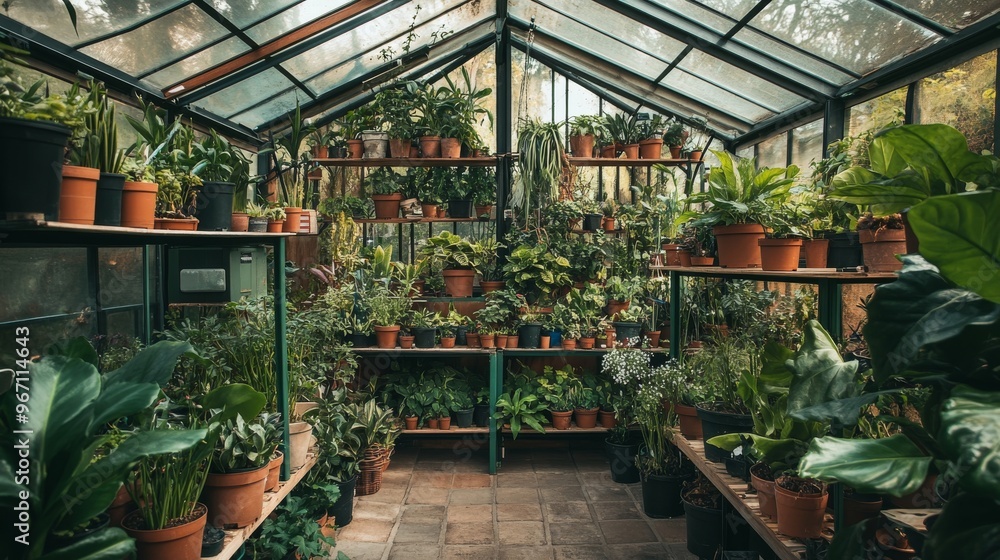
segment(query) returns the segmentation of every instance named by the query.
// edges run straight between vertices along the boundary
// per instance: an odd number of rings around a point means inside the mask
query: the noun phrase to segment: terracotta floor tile
[[[544,508],[545,518],[549,523],[579,521],[593,521],[592,515],[587,503],[584,501],[545,503]]]
[[[336,551],[342,552],[352,560],[381,560],[388,545],[381,543],[372,543],[340,541],[338,536],[338,542],[334,553],[330,554],[330,558],[336,558]]]
[[[499,560],[552,560],[554,556],[553,548],[549,546],[536,546],[532,547],[516,546],[511,547],[501,547],[498,556]]]
[[[366,519],[355,519],[347,526],[341,529],[337,534],[337,538],[347,541],[351,541],[375,543],[387,543],[394,524],[390,521]]]
[[[606,552],[604,547],[600,546],[554,546],[555,560],[609,560],[610,556]]]
[[[546,544],[546,539],[544,526],[542,522],[538,521],[512,521],[508,522],[499,522],[499,527],[500,545],[529,545],[534,546]]]
[[[442,556],[442,560],[492,560],[498,552],[494,546],[471,545],[446,545],[443,550]]]
[[[586,497],[580,485],[568,486],[540,487],[540,493],[544,502],[556,502],[579,501],[585,501]]]
[[[399,514],[401,509],[401,505],[369,501],[360,501],[354,506],[353,515],[353,519],[374,519],[379,520],[394,521]]]
[[[593,505],[598,520],[641,519],[641,514],[632,501],[594,501]]]
[[[384,503],[399,504],[403,503],[403,499],[406,492],[406,487],[405,486],[383,486],[380,491],[374,494],[359,497],[358,500],[363,501],[368,501]]]
[[[451,491],[449,503],[453,505],[493,504],[493,491],[489,488],[477,488],[475,489],[456,489]]]
[[[552,545],[566,545],[593,544],[598,545],[603,543],[602,534],[600,529],[594,522],[578,522],[560,523],[549,523],[549,529]]]
[[[538,487],[538,482],[535,473],[522,472],[514,473],[509,473],[505,472],[497,475],[497,488],[504,488],[511,487],[534,488]]]
[[[539,488],[564,487],[579,487],[580,483],[577,476],[572,470],[566,471],[564,468],[562,472],[552,473],[537,473],[536,476]]]
[[[468,545],[490,545],[494,544],[494,531],[492,522],[477,522],[475,523],[448,523],[446,529],[445,543],[451,545],[463,544]]]
[[[668,543],[686,543],[686,523],[684,517],[673,519],[652,519],[647,521],[661,542]]]
[[[444,505],[448,503],[448,494],[449,490],[446,488],[435,488],[431,487],[423,488],[418,487],[411,488],[406,497],[406,504],[421,504]]]
[[[698,560],[698,557],[688,551],[686,543],[677,543],[675,544],[665,544],[664,548],[670,553],[672,560]]]
[[[450,472],[416,472],[412,477],[410,482],[411,488],[451,488],[455,474]]]
[[[439,543],[443,525],[440,521],[436,523],[401,522],[397,528],[393,543],[411,543],[434,544]]]
[[[441,548],[434,545],[412,544],[401,544],[392,546],[388,560],[439,560],[441,553]]]
[[[609,544],[638,543],[649,543],[657,541],[656,537],[644,520],[612,520],[610,521],[601,521],[600,525],[606,541]]]
[[[465,505],[457,505],[453,504],[448,506],[447,511],[447,521],[450,523],[464,523],[487,522],[492,522],[494,519],[493,504]]]
[[[672,560],[674,556],[661,545],[657,544],[640,544],[636,545],[622,545],[612,546],[608,548],[610,552],[612,560]]]
[[[531,504],[509,503],[497,504],[497,519],[499,522],[510,521],[542,521],[542,513],[540,504],[536,503]]]
[[[401,520],[404,522],[421,522],[430,523],[443,521],[446,515],[446,507],[442,505],[429,505],[418,504],[414,505],[407,505],[403,507]]]
[[[534,488],[508,487],[495,489],[496,503],[536,503],[540,502],[538,489]]]
[[[585,491],[592,502],[631,501],[631,497],[625,487],[621,486],[606,487],[602,486],[587,486]]]
[[[491,475],[486,474],[456,473],[452,484],[452,488],[490,488],[492,485],[492,479]]]
[[[603,471],[587,472],[580,472],[579,474],[584,486],[589,487],[596,486],[613,487],[619,484],[613,481],[609,470],[601,470]]]

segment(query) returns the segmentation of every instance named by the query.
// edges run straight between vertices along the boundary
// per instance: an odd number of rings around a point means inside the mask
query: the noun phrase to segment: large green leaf
[[[130,558],[135,551],[135,542],[122,529],[109,527],[97,531],[66,547],[50,551],[38,560],[120,560],[124,558]]]
[[[959,559],[1000,560],[1000,503],[986,497],[969,493],[962,493],[949,500],[931,529],[925,542],[922,557],[926,560],[955,560]]]
[[[995,303],[1000,302],[1000,248],[1000,191],[991,190],[931,198],[912,208],[908,214],[909,222],[920,242],[920,253],[930,262],[939,268],[942,275],[954,283],[972,291]]]
[[[806,450],[806,443],[796,439],[775,439],[747,433],[733,433],[713,437],[705,442],[728,451],[732,451],[741,446],[744,438],[752,442],[752,454],[754,458],[772,465],[794,465]]]
[[[1000,500],[1000,393],[982,391],[960,384],[952,392],[950,398],[944,401],[941,410],[941,431],[938,439],[955,466],[953,473],[967,491]]]
[[[759,377],[760,387],[762,391],[767,393],[780,392],[779,389],[787,389],[791,383],[793,378],[792,372],[786,363],[794,358],[794,351],[774,341],[769,341],[765,344],[762,359],[762,367]]]
[[[142,350],[131,360],[120,368],[105,375],[104,380],[105,388],[122,382],[145,383],[154,383],[161,387],[168,382],[174,370],[178,358],[186,353],[193,353],[195,349],[186,341],[161,341]]]
[[[967,326],[995,323],[1000,317],[1000,306],[964,289],[955,288],[919,255],[903,256],[904,268],[895,282],[879,286],[868,306],[868,322],[862,331],[871,351],[876,380],[880,382],[892,376],[901,374],[914,363],[920,350],[927,345],[946,341],[959,336]]]
[[[888,438],[872,440],[826,437],[814,439],[810,444],[808,451],[799,464],[799,475],[806,477],[812,477],[831,482],[839,481],[852,487],[860,493],[873,493],[900,496],[916,491],[926,479],[931,457],[925,455],[904,435],[895,435]]]
[[[213,390],[204,397],[202,404],[207,409],[218,409],[222,411],[212,418],[213,422],[223,423],[239,415],[246,419],[254,418],[264,408],[267,399],[263,393],[257,391],[247,384],[237,383],[222,386]]]
[[[797,420],[804,421],[824,422],[834,420],[842,426],[852,426],[856,424],[862,408],[867,405],[876,402],[881,395],[897,393],[902,389],[894,389],[861,394],[863,395],[821,403],[803,408],[790,413],[789,416]]]
[[[852,397],[857,394],[858,386],[856,382],[858,361],[845,362],[841,356],[837,345],[830,336],[816,320],[810,320],[803,330],[803,341],[794,358],[787,363],[795,375],[789,388],[787,409],[790,413],[822,403]]]
[[[69,358],[78,358],[96,367],[99,365],[99,358],[97,353],[92,344],[84,337],[80,336],[54,344],[47,355],[60,355]]]
[[[953,127],[943,124],[925,124],[900,126],[884,130],[878,134],[873,144],[889,144],[896,154],[912,168],[928,176],[932,185],[938,182],[944,190],[939,190],[929,193],[934,196],[959,192],[964,189],[964,182],[972,180],[989,167],[988,159],[969,150],[965,136]],[[890,166],[888,176],[896,176],[899,171],[898,166]]]
[[[871,211],[877,215],[885,215],[899,212],[927,199],[927,192],[921,181],[911,174],[890,179],[861,167],[852,167],[836,175],[831,182],[833,188],[829,194],[831,198],[862,206],[870,207]]]
[[[160,394],[160,389],[158,385],[151,383],[119,383],[108,388],[101,393],[95,403],[94,408],[96,415],[94,419],[92,429],[109,422],[135,414],[149,407],[155,403]]]

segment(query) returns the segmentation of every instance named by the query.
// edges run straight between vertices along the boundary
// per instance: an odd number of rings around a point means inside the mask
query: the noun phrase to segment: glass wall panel
[[[139,3],[134,0],[107,0],[84,2],[73,2],[77,16],[77,27],[75,31],[62,0],[22,0],[3,3],[3,14],[40,32],[68,45],[77,45],[127,27],[185,2],[181,0],[147,0]]]
[[[764,140],[758,144],[758,167],[768,167],[772,168],[785,167],[787,164],[787,133],[782,133]]]
[[[190,5],[148,22],[142,26],[129,32],[83,48],[82,52],[126,73],[134,75],[139,74],[168,62],[178,59],[203,45],[226,35],[226,29],[195,5]]]
[[[687,18],[706,26],[720,34],[725,34],[731,30],[733,26],[733,22],[729,19],[703,7],[696,3],[685,0],[652,0],[652,2],[670,10],[677,14],[681,14]]]
[[[848,109],[849,124],[848,129],[849,136],[857,136],[865,132],[877,130],[887,126],[904,122],[907,88],[903,87],[886,94],[853,106]]]
[[[350,0],[307,0],[274,16],[247,30],[247,35],[259,44],[268,42],[288,32],[327,14],[335,11],[350,3]]]
[[[810,174],[810,163],[823,158],[823,120],[819,119],[796,128],[792,130],[792,145],[791,162],[801,169],[799,180],[805,180]]]
[[[937,22],[952,28],[963,28],[1000,9],[1000,0],[896,0],[899,4],[918,12]]]
[[[918,85],[913,123],[944,123],[955,127],[966,135],[971,150],[978,152],[985,150],[994,151],[996,92],[996,70],[997,60],[996,51],[991,51],[948,70],[928,77],[920,81]]]
[[[276,69],[271,68],[244,80],[196,102],[198,106],[220,115],[232,115],[243,111],[256,104],[293,87],[293,84]]]
[[[143,297],[142,250],[138,248],[104,248],[98,250],[100,293],[100,307],[108,307],[143,304]]]
[[[517,135],[518,121],[525,119],[533,119],[537,118],[547,122],[551,119],[552,109],[551,87],[552,73],[551,69],[533,58],[525,68],[525,57],[523,52],[514,49],[512,56],[512,100],[513,134],[512,138],[513,146],[517,146]]]
[[[936,34],[866,0],[777,0],[772,2],[750,22],[753,27],[814,53],[837,64],[863,74],[878,68],[939,38]]]
[[[704,5],[720,12],[736,20],[742,19],[758,2],[758,0],[699,0],[698,3]]]
[[[581,115],[597,115],[600,111],[600,98],[596,95],[571,80],[569,83],[568,112],[568,118]]]
[[[39,249],[16,248],[0,249],[0,267],[4,272],[0,288],[0,322],[5,322],[34,317],[81,312],[86,308],[95,306],[89,292],[89,286],[85,280],[87,268],[87,250],[80,248]]]
[[[250,47],[239,38],[232,37],[204,50],[184,58],[178,62],[146,77],[146,81],[161,89],[165,88],[184,80],[209,68],[213,67],[248,51]]]
[[[244,112],[228,117],[238,123],[253,128],[289,112],[295,110],[296,102],[304,104],[312,100],[306,94],[297,88],[293,88],[260,105],[248,109]]]
[[[474,90],[491,89],[493,93],[480,101],[480,105],[489,111],[494,118],[497,114],[496,105],[497,98],[495,54],[495,44],[491,46],[462,65],[468,73]],[[496,139],[495,128],[488,118],[483,117],[475,126],[476,131],[492,152],[496,147]],[[464,89],[464,80],[461,67],[452,71],[449,76],[453,82]],[[440,80],[438,84],[443,84],[445,80]]]
[[[736,155],[742,158],[750,158],[754,157],[754,146],[750,145],[737,150]]]

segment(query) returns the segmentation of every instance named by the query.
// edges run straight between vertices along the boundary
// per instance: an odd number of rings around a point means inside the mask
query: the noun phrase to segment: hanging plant
[[[511,194],[511,205],[520,210],[527,216],[533,208],[537,209],[543,202],[555,198],[563,173],[563,163],[564,147],[561,139],[559,123],[545,123],[538,119],[527,119],[520,122],[518,132],[519,174],[514,183]]]

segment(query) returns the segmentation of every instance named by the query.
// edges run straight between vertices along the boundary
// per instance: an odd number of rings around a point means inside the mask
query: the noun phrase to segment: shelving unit
[[[500,156],[494,157],[486,156],[482,157],[448,158],[315,158],[311,161],[327,167],[349,167],[354,168],[375,167],[489,167],[497,165]]]
[[[240,547],[303,479],[308,472],[317,462],[317,457],[314,451],[310,451],[306,463],[300,468],[293,472],[290,479],[280,484],[278,490],[265,493],[262,513],[252,524],[240,529],[227,530],[222,551],[217,555],[207,558],[207,560],[228,560],[238,551]]]

